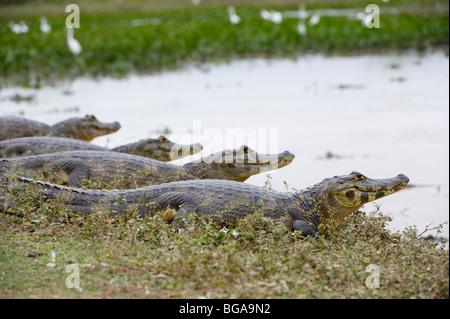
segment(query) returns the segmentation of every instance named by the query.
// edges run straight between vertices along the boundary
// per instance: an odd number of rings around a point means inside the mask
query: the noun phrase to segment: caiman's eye
[[[357,179],[364,179],[365,177],[365,176],[361,174],[358,174],[354,177]]]

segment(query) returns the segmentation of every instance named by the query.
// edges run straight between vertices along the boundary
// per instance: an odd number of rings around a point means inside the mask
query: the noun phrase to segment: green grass
[[[379,6],[399,6],[402,13],[398,14],[385,13],[381,15],[381,29],[370,29],[362,27],[360,22],[341,18],[323,17],[317,26],[308,26],[308,36],[301,37],[296,33],[297,19],[286,19],[279,25],[262,20],[259,15],[260,9],[297,10],[297,6],[250,6],[251,1],[246,2],[247,6],[237,7],[243,22],[237,25],[229,24],[225,4],[199,8],[176,6],[177,1],[169,1],[168,6],[157,7],[155,12],[138,1],[137,8],[120,11],[111,10],[101,14],[98,9],[85,9],[81,4],[81,28],[76,30],[75,35],[82,45],[84,51],[78,56],[73,56],[66,46],[65,15],[63,3],[52,6],[62,9],[57,15],[51,8],[46,10],[53,15],[47,17],[54,31],[46,36],[39,31],[39,15],[30,14],[21,17],[30,27],[29,33],[20,35],[13,34],[7,26],[8,21],[19,15],[17,8],[30,8],[31,5],[6,7],[0,18],[0,84],[18,84],[39,86],[43,82],[53,82],[60,79],[72,79],[79,76],[105,76],[123,77],[131,73],[143,74],[180,67],[191,62],[225,61],[230,59],[255,56],[272,57],[293,57],[305,53],[346,54],[395,50],[442,48],[448,50],[449,32],[448,10],[435,12],[429,2],[417,1],[406,5],[404,1],[393,1]],[[342,3],[308,4],[308,9],[336,7],[364,8],[364,3],[352,1]],[[129,23],[134,19],[145,19],[160,18],[161,24],[131,27]],[[423,10],[410,10],[418,7]]]
[[[448,246],[425,241],[414,226],[394,233],[386,228],[391,219],[377,210],[369,214],[358,212],[348,217],[334,233],[324,239],[303,238],[281,226],[276,226],[257,212],[241,222],[232,230],[220,229],[215,223],[203,216],[190,216],[182,233],[166,222],[163,211],[141,219],[131,207],[128,215],[114,216],[100,209],[90,216],[75,215],[60,206],[58,200],[43,201],[40,192],[32,189],[14,195],[17,205],[0,214],[0,298],[276,298],[449,298],[449,273]],[[67,269],[69,265],[77,265],[80,276],[80,289],[66,287]],[[379,288],[367,287],[369,265],[379,266]],[[56,258],[52,262],[52,250]]]

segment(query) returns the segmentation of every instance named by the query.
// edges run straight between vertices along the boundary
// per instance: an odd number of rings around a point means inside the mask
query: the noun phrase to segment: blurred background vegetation
[[[130,73],[146,73],[179,67],[187,63],[199,63],[255,56],[264,57],[294,57],[304,53],[343,54],[373,53],[385,50],[416,50],[423,51],[439,48],[448,51],[449,35],[448,1],[399,0],[383,1],[327,0],[319,1],[269,0],[257,1],[249,0],[239,1],[203,0],[196,4],[191,0],[158,0],[48,1],[2,0],[0,7],[0,85],[12,84],[39,87],[42,82],[49,83],[63,79],[70,79],[80,76],[95,76],[104,75],[122,77]],[[296,10],[303,4],[306,9],[353,8],[363,11],[370,2],[379,5],[381,27],[377,29],[364,28],[360,22],[343,17],[323,17],[317,25],[307,25],[307,35],[301,35],[297,33],[298,18],[284,19],[280,25],[262,19],[260,13],[262,9],[279,11]],[[75,36],[84,50],[76,57],[69,51],[66,40],[66,4],[77,3],[80,8],[80,28],[75,30]],[[30,31],[23,34],[14,34],[8,25],[10,21],[17,23],[24,20]],[[240,24],[231,25],[226,8],[232,4],[241,18]],[[45,35],[40,30],[40,19],[45,16],[53,31]]]

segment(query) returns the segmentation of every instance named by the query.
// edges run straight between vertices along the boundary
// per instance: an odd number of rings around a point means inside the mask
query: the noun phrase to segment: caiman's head
[[[348,175],[338,176],[331,178],[327,178],[320,183],[310,188],[310,190],[313,194],[315,201],[320,202],[319,209],[319,214],[321,217],[321,222],[327,224],[327,230],[319,230],[319,234],[324,234],[331,230],[334,230],[339,224],[343,218],[354,212],[366,203],[376,200],[394,193],[406,187],[409,181],[408,177],[402,174],[392,178],[384,179],[371,179],[358,172],[353,172]],[[327,218],[330,218],[327,223]]]
[[[242,182],[253,175],[283,167],[291,163],[294,159],[295,155],[287,151],[279,154],[261,154],[251,149],[247,146],[243,146],[238,149],[225,150],[200,159],[200,163],[189,163],[184,165],[193,169],[201,170],[201,176],[205,179],[224,179]]]
[[[105,135],[110,134],[119,130],[121,126],[118,122],[108,123],[103,123],[97,120],[97,118],[93,115],[87,115],[83,118],[72,118],[57,124],[61,124],[66,131],[67,136],[78,139],[90,142],[95,138],[101,136]]]
[[[202,149],[202,145],[198,143],[194,144],[187,145],[181,144],[176,144],[167,139],[165,136],[161,136],[156,139],[144,139],[134,143],[130,145],[132,149],[132,154],[152,158],[164,162],[182,158],[200,152]]]
[[[332,195],[337,202],[341,205],[348,208],[358,208],[367,203],[394,193],[406,187],[409,181],[408,177],[402,174],[390,179],[371,179],[366,177],[362,174],[357,172],[353,172],[349,175],[337,177],[331,190]]]

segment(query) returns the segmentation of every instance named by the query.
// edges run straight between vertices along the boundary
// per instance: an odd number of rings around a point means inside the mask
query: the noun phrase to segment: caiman
[[[68,137],[88,141],[92,141],[94,138],[112,133],[118,131],[121,127],[118,122],[108,123],[103,123],[97,120],[95,116],[91,115],[87,115],[81,118],[77,117],[71,118],[57,123],[53,125],[49,125],[36,121],[14,116],[0,116],[0,140],[12,139],[13,138],[35,136],[49,136]]]
[[[167,213],[166,219],[181,227],[186,214],[193,213],[211,216],[213,220],[224,226],[231,227],[238,221],[259,210],[267,218],[271,219],[277,224],[284,224],[292,230],[300,231],[304,235],[327,235],[336,229],[344,218],[357,210],[364,204],[394,193],[406,187],[410,179],[403,174],[387,179],[371,179],[358,172],[351,172],[350,174],[328,178],[313,186],[290,194],[286,194],[249,184],[222,180],[198,180],[180,181],[131,190],[115,190],[111,191],[87,190],[66,187],[18,177],[19,185],[11,183],[15,193],[24,189],[24,183],[43,190],[42,198],[55,198],[59,205],[63,206],[76,213],[87,214],[104,209],[114,214],[125,214],[130,208],[135,209],[143,216],[159,211]],[[14,199],[4,186],[0,199],[0,205],[5,209],[14,206]]]
[[[87,180],[114,185],[121,188],[133,188],[182,180],[207,179],[223,179],[243,182],[253,175],[283,167],[292,162],[295,156],[288,151],[278,154],[260,154],[246,146],[242,146],[239,150],[225,150],[183,165],[176,165],[129,154],[105,151],[71,151],[23,157],[0,159],[0,176],[18,174],[25,177],[35,177],[42,173],[48,178],[49,173],[55,173],[58,177],[58,182],[72,186],[80,186]]]
[[[74,150],[86,150],[109,151],[114,151],[147,157],[162,161],[169,161],[177,159],[200,152],[203,148],[199,143],[188,145],[176,144],[167,139],[164,135],[155,139],[151,138],[147,139],[143,139],[136,142],[127,144],[110,149],[80,140],[60,137],[46,137],[28,137],[16,138],[3,141],[0,141],[0,157],[15,157],[46,154]]]

